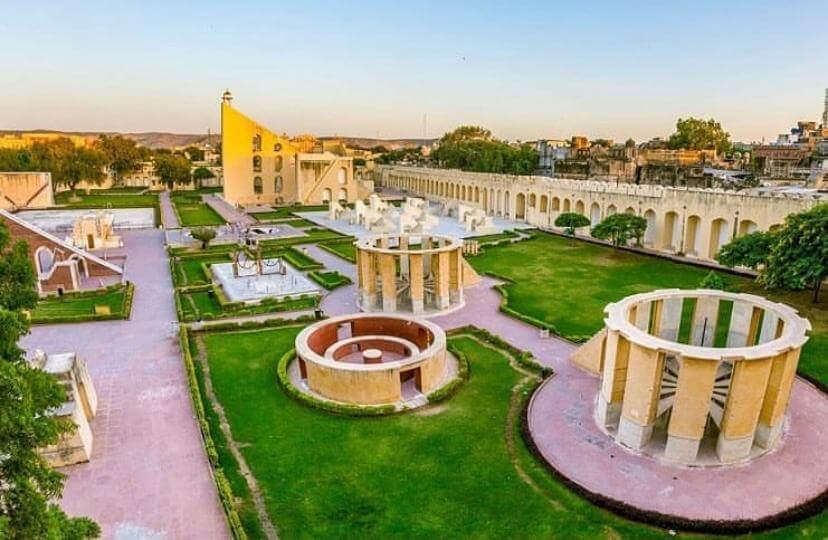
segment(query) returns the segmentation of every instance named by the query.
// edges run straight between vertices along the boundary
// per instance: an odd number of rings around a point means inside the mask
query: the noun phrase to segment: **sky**
[[[180,1],[0,1],[0,129],[50,129],[88,131],[167,131],[185,133],[218,132],[220,95],[229,87],[236,107],[276,132],[369,137],[437,137],[461,124],[483,125],[506,139],[566,138],[575,134],[619,140],[669,136],[678,117],[696,116],[717,118],[736,141],[758,141],[788,130],[799,119],[820,120],[828,77],[828,1],[606,1],[460,1],[380,2]]]

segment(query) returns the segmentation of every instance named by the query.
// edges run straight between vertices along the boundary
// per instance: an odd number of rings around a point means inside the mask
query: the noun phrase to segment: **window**
[[[258,176],[257,175],[254,179],[254,193],[258,195],[262,194],[263,192],[263,187],[262,178]]]
[[[280,172],[282,168],[283,164],[283,160],[282,156],[278,155],[277,155],[274,160],[274,166],[275,172]]]
[[[274,186],[274,190],[276,193],[280,193],[282,191],[283,187],[283,180],[281,176],[277,176],[275,177]]]
[[[252,141],[252,146],[253,152],[260,152],[262,148],[262,138],[260,134],[257,134],[253,136]]]
[[[252,162],[253,164],[253,171],[256,172],[261,172],[262,170],[262,160],[261,156],[256,155],[258,156],[253,156]]]
[[[273,148],[275,152],[277,152],[281,151],[282,147],[283,146],[279,143],[275,143]]]

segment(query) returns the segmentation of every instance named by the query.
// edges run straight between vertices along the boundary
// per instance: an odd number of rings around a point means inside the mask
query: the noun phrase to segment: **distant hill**
[[[183,147],[195,144],[206,143],[209,137],[205,134],[185,134],[161,132],[141,132],[139,133],[121,133],[125,137],[135,140],[139,145],[154,149],[159,148],[172,148]],[[371,148],[380,145],[392,150],[432,144],[436,139],[405,138],[395,139],[382,139],[358,137],[335,137],[325,136],[318,139],[325,140],[335,139],[343,141],[349,147]],[[22,131],[16,130],[0,130],[0,134],[10,134],[28,132],[64,133],[68,135],[96,136],[101,134],[114,135],[119,133],[113,132],[85,132],[46,130],[39,129]],[[212,134],[210,137],[215,145],[220,140],[220,134]]]

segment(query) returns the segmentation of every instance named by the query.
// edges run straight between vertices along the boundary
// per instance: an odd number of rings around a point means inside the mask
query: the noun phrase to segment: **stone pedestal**
[[[621,416],[618,429],[617,442],[634,450],[640,450],[649,443],[652,435],[653,428],[652,424],[642,426],[627,418]]]

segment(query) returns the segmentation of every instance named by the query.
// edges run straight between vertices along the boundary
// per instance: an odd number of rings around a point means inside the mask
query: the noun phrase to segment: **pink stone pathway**
[[[237,209],[222,198],[214,194],[206,194],[202,196],[202,200],[221,216],[227,223],[240,223],[245,226],[255,225],[256,221],[254,218],[244,212]]]
[[[38,326],[21,343],[31,354],[36,347],[49,352],[77,351],[88,363],[99,398],[98,414],[91,424],[95,439],[91,462],[63,469],[68,477],[61,505],[69,514],[90,516],[102,526],[104,538],[225,539],[229,536],[192,408],[177,338],[170,333],[170,323],[175,320],[172,285],[161,230],[125,231],[124,240],[128,256],[127,277],[137,285],[131,320],[62,325]]]
[[[164,190],[159,193],[159,200],[160,212],[162,224],[165,229],[177,229],[181,227],[176,213],[172,204],[169,191]]]

